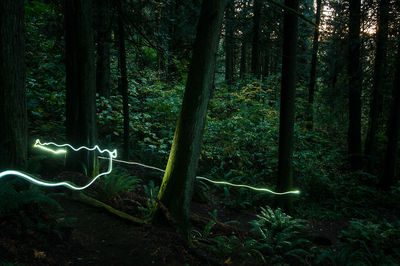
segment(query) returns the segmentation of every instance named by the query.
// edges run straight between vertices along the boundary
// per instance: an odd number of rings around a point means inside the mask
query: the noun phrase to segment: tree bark
[[[233,24],[234,16],[234,4],[232,0],[228,6],[226,13],[225,25],[226,29],[225,42],[225,80],[227,84],[231,84],[234,80],[234,28],[232,24]]]
[[[111,12],[110,14],[111,5],[110,0],[96,0],[97,18],[97,53],[96,76],[96,88],[99,95],[104,97],[109,98],[111,93],[110,88],[110,58],[111,36]]]
[[[257,79],[260,78],[261,71],[260,52],[260,36],[261,18],[262,0],[254,0],[253,11],[254,14],[253,19],[253,31],[252,50],[252,54],[251,69],[252,73]]]
[[[129,159],[129,105],[128,90],[127,69],[126,60],[125,37],[125,33],[123,20],[122,5],[121,1],[118,1],[118,35],[119,57],[120,78],[119,83],[119,90],[122,96],[123,100],[123,132],[124,130],[123,137],[123,157],[125,160]]]
[[[319,29],[321,14],[322,0],[317,0],[317,8],[315,17],[315,21],[316,27],[314,31],[313,42],[313,46],[311,64],[310,76],[308,102],[309,107],[307,121],[308,119],[308,126],[311,130],[313,127],[314,98],[316,79],[316,74],[317,58],[319,43]]]
[[[279,143],[278,168],[278,191],[284,191],[291,190],[293,185],[292,161],[293,155],[293,143],[294,121],[295,100],[296,82],[296,57],[298,30],[298,19],[296,15],[285,10],[284,12],[283,29],[282,69],[281,95],[280,112]],[[278,203],[285,211],[290,212],[292,208],[292,198],[289,196],[281,196]],[[299,2],[298,0],[285,0],[285,5],[290,8],[296,11],[298,10]]]
[[[400,129],[400,36],[398,36],[398,46],[396,66],[396,71],[395,78],[393,86],[393,96],[390,120],[389,120],[387,128],[387,136],[388,140],[385,157],[384,168],[381,178],[380,182],[382,187],[386,189],[390,188],[390,186],[395,185],[396,181],[396,177],[398,178],[397,172],[398,152],[398,144]]]
[[[215,68],[216,56],[218,45],[224,10],[227,2],[226,0],[203,0],[200,17],[197,28],[197,32],[193,50],[193,54],[188,75],[180,117],[178,121],[168,162],[162,184],[159,191],[158,196],[159,203],[155,210],[153,218],[154,222],[159,222],[162,216],[162,206],[165,206],[172,218],[176,220],[180,227],[186,233],[188,229],[188,217],[193,188],[200,152],[206,117],[207,108],[212,87]]]
[[[66,129],[67,141],[74,146],[86,146],[93,147],[96,143],[96,128],[95,75],[94,52],[94,44],[92,24],[92,8],[91,1],[87,0],[65,0],[65,34],[66,56]],[[82,171],[90,175],[94,169],[95,157],[93,152],[83,152],[72,152],[67,154],[67,168],[78,171]]]
[[[247,44],[246,37],[247,36],[242,36],[241,50],[240,67],[240,78],[242,79],[246,76],[247,72]],[[244,35],[244,33],[242,34]]]
[[[348,64],[349,86],[349,115],[348,138],[348,152],[352,171],[353,170],[359,170],[362,168],[361,149],[361,101],[362,79],[362,72],[360,60],[360,0],[350,0],[350,4],[349,11],[350,9],[349,26],[349,57]]]
[[[5,168],[14,167],[22,167],[27,158],[27,115],[26,104],[25,81],[25,58],[24,17],[24,0],[2,0],[0,3],[0,126],[0,170]]]
[[[271,45],[270,34],[269,30],[266,34],[266,44],[264,53],[263,64],[262,72],[263,78],[267,77],[269,75],[270,71],[270,65],[271,49]]]
[[[377,30],[376,45],[375,60],[373,82],[372,102],[369,117],[369,124],[365,146],[365,155],[368,161],[368,171],[373,171],[376,159],[376,134],[378,129],[382,124],[382,113],[383,99],[384,85],[386,73],[385,74],[387,47],[388,33],[389,0],[381,0],[379,3],[378,28]]]

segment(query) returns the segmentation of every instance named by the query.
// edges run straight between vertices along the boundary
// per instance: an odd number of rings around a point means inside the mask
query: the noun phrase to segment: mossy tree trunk
[[[1,0],[0,3],[0,169],[23,166],[27,156],[27,116],[25,86],[25,61],[24,16],[24,0]]]
[[[298,26],[298,19],[296,15],[286,10],[284,11],[283,28],[282,70],[281,94],[280,113],[279,142],[278,169],[278,191],[285,191],[292,190],[293,183],[292,164],[294,121],[295,98],[296,84],[296,56],[297,48]],[[292,198],[289,196],[281,196],[278,200],[278,205],[290,213],[292,206]],[[297,12],[299,4],[299,0],[285,0],[285,5]]]
[[[165,174],[158,195],[159,204],[155,208],[153,219],[156,223],[162,221],[163,213],[163,207],[165,207],[171,216],[179,225],[183,232],[187,232],[189,223],[188,218],[193,189],[200,152],[206,117],[207,108],[213,83],[217,50],[224,11],[227,1],[225,0],[204,0],[202,4],[200,17],[197,28],[197,32],[193,48],[193,52],[180,115],[175,132],[172,146]]]
[[[86,146],[93,147],[96,143],[96,111],[95,92],[96,94],[95,81],[94,44],[92,22],[92,2],[89,0],[65,0],[65,37],[66,59],[66,129],[67,141],[74,146]],[[72,170],[86,172],[86,174],[91,175],[94,168],[94,153],[82,151],[78,153],[74,152],[70,152],[67,157],[67,167]]]

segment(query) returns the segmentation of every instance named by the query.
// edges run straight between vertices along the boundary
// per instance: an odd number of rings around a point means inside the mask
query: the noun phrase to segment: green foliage
[[[375,224],[371,222],[367,222],[355,219],[350,222],[350,229],[342,232],[339,245],[336,247],[326,251],[321,254],[316,261],[316,263],[329,263],[333,265],[398,265],[400,258],[400,224],[398,221],[393,223],[386,222],[386,221]]]
[[[63,239],[65,235],[64,232],[73,218],[66,218],[61,214],[62,208],[58,202],[51,198],[50,195],[46,195],[41,189],[36,186],[28,187],[25,181],[12,179],[1,179],[0,194],[0,218],[19,219],[26,228],[30,228],[38,232],[44,233],[48,235],[54,235],[60,239]]]
[[[223,235],[212,236],[211,230],[216,223],[217,215],[216,210],[212,214],[212,219],[205,227],[202,233],[197,232],[201,240],[211,243],[213,245],[208,249],[224,259],[229,258],[235,261],[253,258],[257,258],[266,263],[267,261],[276,264],[284,263],[291,260],[294,264],[306,264],[306,261],[315,256],[316,248],[312,247],[311,243],[305,235],[307,229],[304,220],[295,219],[285,214],[279,209],[273,210],[269,207],[261,208],[261,213],[256,216],[260,219],[251,222],[253,229],[252,231],[257,234],[257,237],[253,236],[244,237],[233,234],[229,236]]]
[[[131,141],[134,145],[131,154],[133,154],[138,158],[150,164],[163,165],[167,159],[172,141],[174,131],[183,95],[184,86],[180,84],[171,87],[165,83],[150,81],[156,77],[151,76],[147,79],[137,80],[130,80],[129,97],[130,107],[130,133]],[[106,99],[103,97],[97,97],[97,109],[99,121],[99,136],[107,141],[106,146],[119,147],[123,133],[122,97],[118,95]]]
[[[140,211],[144,212],[145,216],[146,217],[150,217],[155,207],[157,202],[157,198],[159,187],[157,186],[155,186],[154,182],[151,180],[148,185],[145,185],[143,186],[146,198],[146,205],[144,206],[140,205],[139,208]]]
[[[61,209],[61,207],[56,201],[45,194],[36,186],[26,189],[26,184],[22,183],[25,181],[17,180],[12,180],[2,179],[0,189],[0,215],[3,216],[9,215],[17,212],[21,208],[29,208],[36,204],[41,203],[37,206],[42,209],[53,210],[53,211]]]
[[[45,3],[42,1],[30,1],[25,4],[26,67],[27,65],[26,78],[27,101],[29,128],[34,135],[40,135],[40,137],[51,137],[55,141],[54,136],[63,136],[63,124],[65,120],[65,92],[64,88],[65,80],[65,69],[63,56],[63,45],[61,41],[63,34],[62,18],[61,6],[54,3]]]
[[[261,237],[258,241],[262,244],[263,252],[264,252],[271,256],[274,263],[282,263],[289,257],[300,263],[304,263],[307,258],[312,257],[314,251],[309,240],[305,236],[306,227],[305,220],[295,219],[284,213],[279,209],[274,210],[267,206],[266,208],[261,208],[261,213],[256,216],[260,219],[251,222],[254,228],[255,233],[259,233]]]
[[[234,235],[228,236],[223,235],[212,238],[209,240],[214,244],[210,248],[212,252],[216,254],[223,255],[223,259],[229,258],[233,258],[230,260],[237,261],[242,261],[251,258],[256,257],[260,258],[263,262],[267,262],[264,256],[259,250],[265,248],[265,247],[254,239],[250,238],[242,239],[237,236],[233,234]]]
[[[140,180],[130,175],[127,169],[115,167],[111,173],[98,180],[96,187],[96,196],[103,200],[109,201],[115,199],[115,197],[118,197],[121,192],[130,191],[134,190],[137,186],[137,184]]]

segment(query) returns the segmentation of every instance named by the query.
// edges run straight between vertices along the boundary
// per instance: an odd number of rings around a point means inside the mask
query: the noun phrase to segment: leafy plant
[[[338,246],[324,252],[317,258],[316,263],[326,263],[328,262],[333,265],[397,265],[400,261],[400,222],[390,223],[385,221],[377,224],[370,222],[366,222],[362,220],[355,219],[350,222],[350,229],[341,233],[340,240],[341,240]]]
[[[35,231],[44,233],[47,235],[54,235],[61,239],[65,238],[65,231],[73,218],[66,218],[62,213],[62,208],[57,201],[51,198],[51,194],[45,194],[39,187],[35,186],[27,187],[24,181],[12,179],[1,180],[0,193],[0,218],[8,217],[11,220],[16,219],[23,224],[24,227],[32,229]]]
[[[110,174],[99,180],[96,187],[96,195],[101,199],[108,201],[115,199],[121,192],[134,190],[136,188],[137,184],[140,180],[130,175],[126,169],[122,168],[114,168]]]
[[[233,260],[233,261],[238,260],[242,261],[247,258],[251,258],[254,256],[259,257],[265,264],[266,260],[263,254],[260,250],[263,250],[269,247],[264,244],[259,242],[255,239],[249,238],[242,239],[233,234],[234,235],[228,236],[218,236],[208,239],[214,244],[210,248],[213,253],[217,254],[222,255],[224,259]]]
[[[145,206],[139,206],[139,210],[143,211],[145,213],[145,217],[149,217],[151,215],[157,201],[157,196],[159,188],[158,186],[155,186],[154,182],[151,180],[148,185],[144,185],[144,190],[147,201]]]
[[[290,257],[298,262],[304,262],[306,258],[313,256],[313,250],[311,246],[311,242],[305,237],[306,226],[304,225],[305,221],[300,219],[295,219],[281,211],[279,208],[274,210],[268,206],[265,208],[261,208],[261,213],[256,216],[260,219],[250,222],[253,226],[253,231],[259,234],[262,237],[258,240],[262,245],[263,249],[262,251],[270,255],[275,263],[283,262],[285,257]]]
[[[8,215],[13,213],[17,213],[20,208],[29,208],[36,204],[40,203],[39,208],[46,208],[46,210],[60,210],[61,207],[58,202],[43,193],[43,191],[36,186],[31,186],[33,187],[27,189],[25,184],[21,180],[9,179],[1,179],[0,194],[0,216]]]

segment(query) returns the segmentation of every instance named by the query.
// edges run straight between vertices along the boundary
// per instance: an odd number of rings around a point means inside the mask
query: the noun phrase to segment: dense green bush
[[[322,253],[316,261],[316,263],[329,263],[333,265],[397,265],[400,260],[400,223],[398,222],[390,223],[386,221],[375,223],[355,219],[350,222],[350,229],[342,232],[339,245]]]

